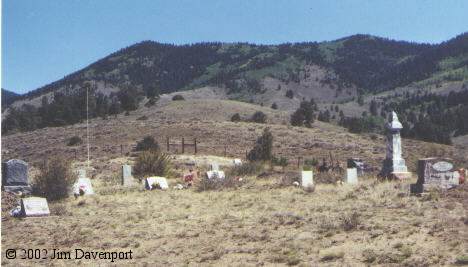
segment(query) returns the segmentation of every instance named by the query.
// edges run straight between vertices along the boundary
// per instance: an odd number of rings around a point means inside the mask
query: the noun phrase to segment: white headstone
[[[122,185],[125,186],[130,186],[133,184],[133,180],[131,166],[129,165],[123,165],[122,168]]]
[[[94,194],[94,192],[91,181],[89,178],[78,178],[77,182],[74,184],[73,189],[73,193],[79,195],[81,194],[80,191],[84,192],[84,195],[90,195]]]
[[[207,178],[210,179],[216,178],[220,179],[224,179],[225,177],[225,175],[224,171],[209,171],[205,174],[207,174]]]
[[[238,166],[242,165],[242,160],[238,158],[234,159],[233,162],[234,166]]]
[[[214,162],[216,163],[211,163],[211,171],[219,171],[219,167],[218,163]]]
[[[41,216],[46,216],[50,215],[50,212],[47,201],[45,198],[35,197],[28,197],[30,198],[25,198],[21,199],[21,210],[24,216],[28,217]]]
[[[356,184],[358,183],[358,179],[357,170],[356,168],[347,168],[346,178],[345,182],[349,184]]]
[[[301,184],[302,187],[306,188],[314,185],[313,180],[313,172],[311,171],[302,171]]]
[[[387,138],[387,144],[386,155],[380,175],[386,177],[394,176],[400,179],[403,178],[408,178],[412,175],[408,171],[405,161],[402,156],[402,148],[401,141],[400,132],[403,128],[402,124],[399,122],[397,114],[392,110],[392,115],[389,122],[386,124]]]
[[[162,177],[155,176],[153,177],[149,177],[145,179],[145,188],[149,190],[150,190],[154,189],[154,185],[158,185],[160,189],[165,190],[169,188],[169,186],[166,178]]]

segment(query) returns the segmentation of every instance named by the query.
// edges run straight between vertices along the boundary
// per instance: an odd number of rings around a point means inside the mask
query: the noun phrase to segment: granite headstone
[[[15,191],[30,192],[31,188],[29,184],[28,173],[28,164],[22,160],[16,159],[12,159],[2,163],[2,184],[5,191]]]

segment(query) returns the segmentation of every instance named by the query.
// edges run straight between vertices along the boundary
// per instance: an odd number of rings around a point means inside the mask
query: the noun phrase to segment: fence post
[[[182,136],[182,154],[184,154],[185,142],[184,144],[184,139]]]
[[[170,142],[169,137],[166,137],[166,142],[167,152],[169,152],[170,148]]]
[[[297,165],[298,167],[296,168],[300,168],[301,160],[302,162],[302,158],[300,155],[297,159]]]
[[[197,138],[194,138],[194,151],[196,155],[197,153]]]
[[[227,147],[228,146],[224,145],[224,157],[226,157],[227,153]]]
[[[120,146],[120,150],[122,157],[123,155],[123,144],[121,144]]]
[[[77,157],[77,149],[74,149],[74,158],[76,161]]]

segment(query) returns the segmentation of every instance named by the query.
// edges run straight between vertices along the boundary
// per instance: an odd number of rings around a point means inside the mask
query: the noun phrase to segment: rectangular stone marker
[[[50,212],[47,201],[45,198],[35,197],[28,197],[30,198],[25,198],[21,199],[21,211],[23,216],[29,217],[42,216],[46,216],[50,215]]]
[[[314,185],[313,180],[313,172],[311,171],[302,171],[301,183],[302,187],[306,188]]]
[[[155,176],[153,177],[149,177],[145,179],[145,188],[148,190],[152,190],[157,188],[154,188],[154,185],[158,185],[160,189],[165,190],[169,188],[169,186],[166,178],[162,177]]]
[[[84,192],[84,195],[93,195],[94,193],[93,186],[92,188],[91,180],[88,178],[78,178],[77,182],[74,184],[73,189],[73,193],[76,194],[81,195],[80,191]]]
[[[133,179],[131,167],[130,165],[123,165],[122,168],[122,185],[125,186],[131,186],[133,183]]]
[[[459,185],[459,179],[460,175],[454,168],[452,160],[447,158],[426,158],[418,160],[418,179],[417,184],[422,185],[423,190],[436,187],[436,188],[447,189],[452,188]],[[421,189],[421,187],[413,187],[415,189],[417,188]]]
[[[2,185],[5,191],[15,191],[30,192],[31,188],[29,184],[28,173],[28,164],[21,160],[17,159],[13,159],[6,162],[2,163]]]
[[[206,174],[208,179],[215,179],[213,178],[224,179],[225,177],[225,175],[224,171],[208,171]]]
[[[358,182],[357,168],[347,168],[347,172],[345,182],[349,184],[357,184]]]
[[[242,160],[237,158],[233,160],[234,166],[238,166],[242,165]]]
[[[211,163],[211,171],[219,171],[219,167],[218,163]]]

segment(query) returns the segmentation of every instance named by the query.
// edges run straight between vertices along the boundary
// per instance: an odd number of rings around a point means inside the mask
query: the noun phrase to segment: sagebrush
[[[45,161],[39,168],[39,174],[35,178],[33,185],[33,190],[34,194],[47,198],[50,201],[59,200],[67,197],[71,189],[77,178],[76,174],[72,172],[71,167],[71,162],[61,158],[56,157]]]
[[[147,150],[149,151],[144,151],[138,155],[137,159],[135,163],[134,171],[136,175],[143,177],[144,176],[167,176],[171,174],[173,169],[171,161],[170,156],[159,151],[151,150]]]

